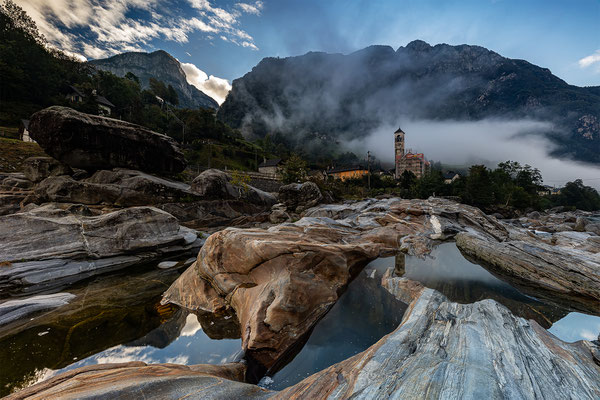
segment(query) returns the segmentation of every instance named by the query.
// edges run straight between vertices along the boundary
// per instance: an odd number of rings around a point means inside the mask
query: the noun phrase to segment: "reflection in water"
[[[182,322],[175,334],[167,345],[161,348],[148,344],[142,345],[143,340],[139,340],[132,344],[120,345],[111,348],[61,369],[58,373],[84,366],[93,364],[126,362],[133,361],[141,361],[147,363],[173,363],[189,365],[198,364],[219,364],[231,362],[241,347],[241,339],[232,339],[214,340],[208,337],[204,331],[196,315],[181,310],[174,318],[154,331],[164,331],[164,327],[171,322]],[[156,336],[151,333],[145,337]]]
[[[396,275],[405,277],[420,282],[426,286],[437,290],[444,294],[449,300],[460,303],[471,303],[485,299],[494,299],[508,308],[515,314],[528,319],[534,319],[541,325],[547,328],[554,322],[566,315],[567,311],[559,307],[543,303],[532,297],[524,294],[507,283],[501,280],[482,267],[465,259],[454,243],[443,243],[433,249],[430,255],[423,257],[407,256],[400,254],[393,258],[378,260],[381,269],[394,267]]]
[[[140,269],[97,278],[73,287],[69,291],[77,296],[70,304],[0,329],[0,396],[66,370],[97,363],[140,361],[148,363],[216,364],[232,361],[241,350],[240,329],[235,315],[190,314],[183,310],[157,305],[161,295],[180,274],[176,271]],[[406,307],[380,286],[381,277],[387,269],[393,268],[396,274],[418,281],[443,293],[452,301],[468,303],[490,298],[500,302],[517,315],[536,321],[547,328],[553,325],[549,331],[564,341],[595,340],[600,330],[600,318],[572,312],[526,295],[481,267],[466,260],[452,242],[435,247],[430,256],[423,258],[402,255],[372,261],[351,283],[340,299],[315,327],[295,357],[263,383],[271,389],[279,390],[366,349],[398,326]]]
[[[240,341],[231,340],[221,341],[211,340],[199,326],[198,319],[172,307],[158,306],[161,295],[181,273],[175,270],[148,270],[148,266],[142,266],[137,270],[123,271],[119,273],[97,277],[72,287],[69,292],[77,295],[69,304],[31,318],[27,318],[9,326],[0,327],[0,396],[4,396],[15,390],[45,379],[58,371],[99,362],[140,360],[150,362],[165,362],[184,361],[188,363],[209,362],[219,363],[223,358],[240,349]],[[207,326],[214,330],[212,321],[206,321]],[[229,333],[220,337],[233,336]]]
[[[304,346],[291,362],[284,367],[271,378],[262,380],[262,383],[270,389],[279,390],[296,383],[310,375],[365,350],[385,335],[392,332],[400,323],[407,306],[398,300],[381,287],[381,273],[368,265],[352,282],[340,299],[316,326]]]

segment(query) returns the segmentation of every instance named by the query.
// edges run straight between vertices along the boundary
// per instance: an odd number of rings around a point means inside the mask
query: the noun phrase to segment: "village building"
[[[263,160],[263,163],[262,163],[258,165],[258,169],[259,173],[270,175],[275,175],[279,174],[279,170],[281,167],[282,163],[282,159],[278,158],[277,159]]]
[[[26,142],[37,143],[30,136],[28,128],[29,128],[29,122],[31,121],[27,120],[23,119],[22,121],[21,119],[21,124],[19,130],[19,136],[22,141]]]
[[[92,93],[94,99],[98,106],[98,114],[102,116],[110,116],[116,106],[105,97],[97,94],[96,90],[93,90]],[[69,101],[73,103],[83,103],[85,99],[86,95],[82,91],[71,85],[69,87],[70,90],[66,96]]]
[[[460,174],[457,173],[453,171],[449,171],[444,174],[444,183],[446,184],[450,184],[460,178]]]
[[[411,151],[405,152],[405,133],[399,128],[394,134],[395,164],[395,175],[396,179],[399,179],[404,171],[410,171],[418,178],[420,178],[430,171],[431,165],[425,158],[424,153],[414,153]]]
[[[329,169],[326,172],[327,176],[330,176],[337,179],[341,179],[343,181],[349,179],[359,178],[363,176],[368,174],[369,172],[367,168],[361,165],[351,166],[341,167]]]

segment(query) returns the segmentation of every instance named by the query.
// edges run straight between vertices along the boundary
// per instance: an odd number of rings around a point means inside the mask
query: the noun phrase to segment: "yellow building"
[[[349,179],[359,178],[368,174],[368,170],[361,166],[356,166],[352,167],[344,167],[334,168],[326,171],[327,176],[331,176],[337,179],[341,179],[343,181]]]

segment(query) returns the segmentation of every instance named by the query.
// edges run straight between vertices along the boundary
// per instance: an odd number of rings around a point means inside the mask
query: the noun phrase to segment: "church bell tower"
[[[405,133],[399,128],[394,134],[395,163],[395,175],[396,179],[399,179],[401,174],[401,162],[404,156],[405,152]]]

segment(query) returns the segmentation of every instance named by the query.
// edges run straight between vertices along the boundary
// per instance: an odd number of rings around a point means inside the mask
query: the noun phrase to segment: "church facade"
[[[409,150],[407,153],[405,150],[405,133],[399,128],[394,134],[395,164],[395,178],[399,179],[404,171],[411,171],[418,178],[420,178],[426,174],[430,169],[430,163],[425,158],[424,153],[413,153]]]

